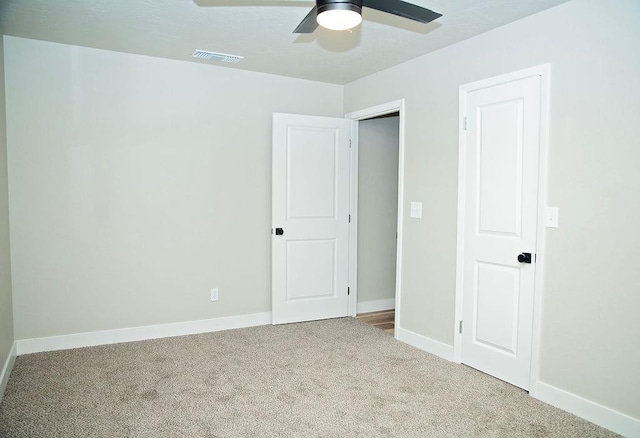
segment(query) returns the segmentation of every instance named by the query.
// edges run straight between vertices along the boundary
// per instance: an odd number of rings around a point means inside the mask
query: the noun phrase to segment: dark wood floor
[[[394,333],[395,310],[390,310],[386,311],[358,314],[356,317],[360,320],[368,324],[386,331],[392,334]]]

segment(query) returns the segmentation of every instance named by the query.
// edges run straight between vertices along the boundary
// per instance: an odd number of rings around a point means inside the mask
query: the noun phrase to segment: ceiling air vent
[[[242,56],[234,55],[214,52],[202,50],[195,50],[191,57],[206,60],[213,61],[217,61],[229,63],[237,63],[244,58]]]

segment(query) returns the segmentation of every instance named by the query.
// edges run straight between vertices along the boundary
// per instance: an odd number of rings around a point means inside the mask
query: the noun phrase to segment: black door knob
[[[517,259],[519,263],[526,263],[531,264],[532,260],[532,256],[531,253],[522,253],[518,255]]]
[[[279,236],[279,235],[283,235],[284,233],[284,232],[283,228],[276,228],[275,230],[275,234]]]

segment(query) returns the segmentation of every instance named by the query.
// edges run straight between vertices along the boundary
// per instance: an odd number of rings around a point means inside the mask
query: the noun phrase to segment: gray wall
[[[640,405],[636,388],[640,388],[640,350],[638,346],[640,295],[639,291],[640,231],[636,220],[640,214],[640,149],[636,129],[640,114],[640,58],[638,50],[640,38],[640,3],[636,0],[576,0],[346,85],[345,89],[345,113],[401,98],[406,98],[406,160],[404,242],[403,252],[401,327],[452,346],[453,340],[456,254],[458,137],[458,91],[462,84],[540,64],[552,63],[548,205],[560,207],[560,227],[548,231],[542,317],[541,350],[541,381],[640,419]],[[425,213],[423,221],[409,221],[409,200],[413,199],[424,201]]]
[[[8,185],[7,166],[7,153],[5,105],[4,59],[3,40],[2,33],[0,28],[0,373],[14,343],[12,294],[11,283],[11,272],[9,234]]]
[[[11,225],[15,330],[17,339],[22,339],[265,312],[270,312],[271,142],[272,112],[341,116],[343,87],[339,86],[211,66],[125,54],[5,36]],[[219,302],[209,301],[209,288],[219,287]]]
[[[357,269],[358,293],[357,298],[359,303],[371,301],[393,299],[395,295],[396,243],[398,196],[399,116],[368,120],[359,122],[358,181],[358,264]]]
[[[461,84],[547,62],[552,64],[551,112],[548,204],[560,207],[560,228],[548,231],[541,347],[541,378],[544,382],[640,419],[636,388],[640,387],[640,351],[637,347],[640,270],[636,269],[640,236],[636,218],[640,212],[640,149],[635,128],[640,117],[640,58],[638,54],[640,3],[636,0],[576,0],[341,87],[235,70],[5,37],[6,96],[15,330],[17,339],[270,311],[270,128],[272,111],[336,116],[405,97],[406,151],[401,327],[450,345],[453,341],[455,280],[458,125],[458,89]],[[9,279],[4,141],[0,134],[0,240],[1,318],[0,355],[5,355],[11,339],[11,291]],[[424,202],[424,218],[419,221],[409,219],[409,200]],[[208,302],[208,289],[220,286],[220,302]]]

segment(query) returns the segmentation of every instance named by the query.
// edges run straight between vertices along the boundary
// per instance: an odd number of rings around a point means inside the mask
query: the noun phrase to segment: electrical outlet
[[[218,288],[212,288],[210,291],[210,297],[211,301],[218,301]]]

